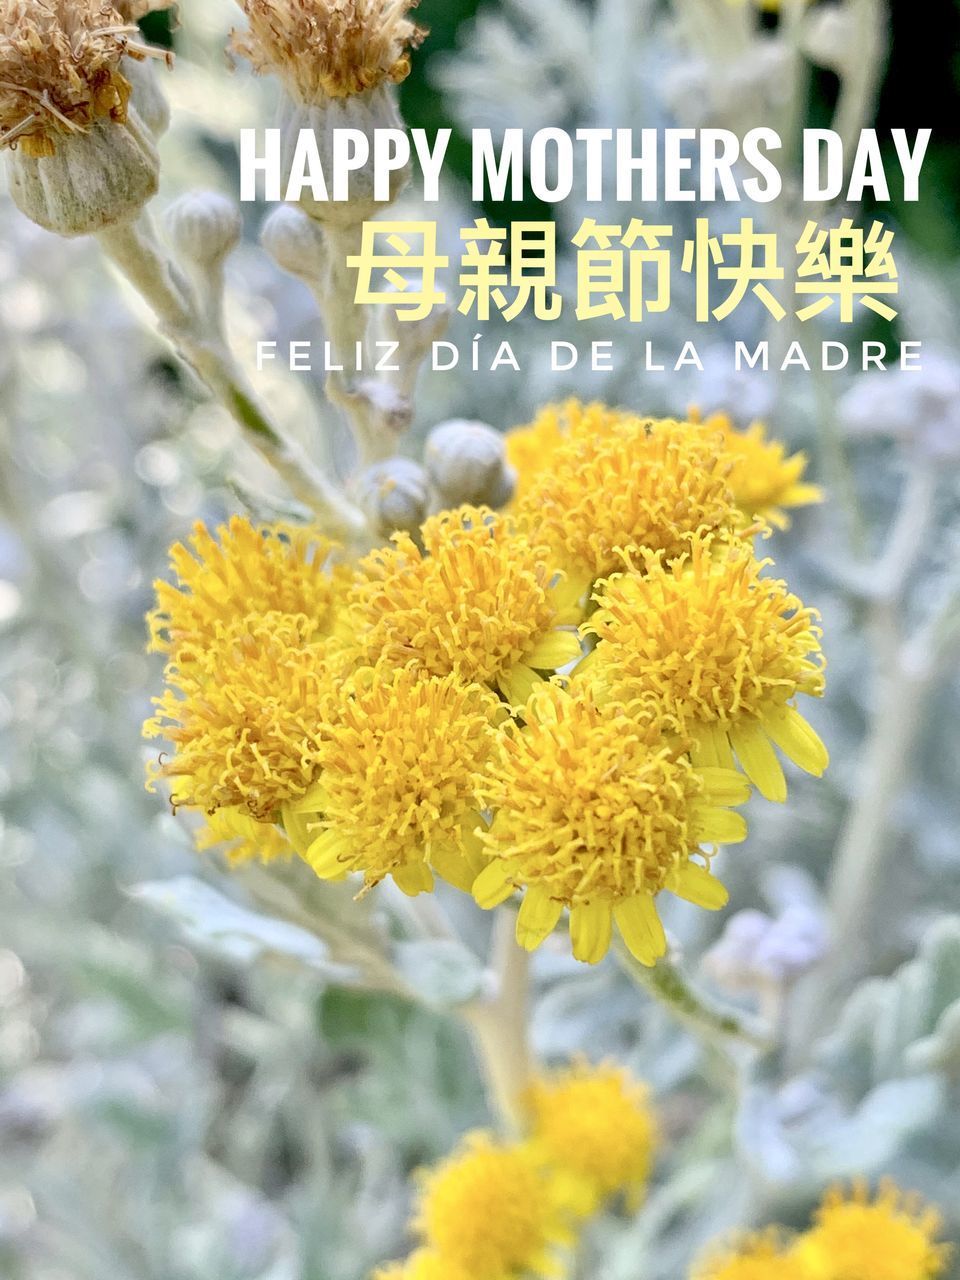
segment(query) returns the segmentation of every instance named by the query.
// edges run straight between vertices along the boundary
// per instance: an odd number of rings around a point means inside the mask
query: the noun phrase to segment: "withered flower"
[[[233,34],[233,49],[248,59],[259,73],[277,73],[292,98],[306,106],[327,98],[342,98],[362,93],[386,82],[399,83],[410,73],[409,49],[418,47],[426,33],[407,17],[416,0],[238,0],[249,21],[249,30]]]
[[[124,72],[132,60],[164,55],[139,42],[137,28],[110,0],[0,0],[0,148],[10,149],[10,189],[21,210],[39,224],[66,236],[88,233],[134,216],[157,189],[159,162],[151,138],[131,104],[131,84]]]

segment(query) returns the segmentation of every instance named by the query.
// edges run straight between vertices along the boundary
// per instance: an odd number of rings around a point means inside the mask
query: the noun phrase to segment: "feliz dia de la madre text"
[[[774,202],[784,191],[784,176],[777,161],[785,147],[778,132],[760,126],[741,136],[721,128],[561,129],[472,130],[472,200],[519,201],[530,195],[548,204],[560,203],[579,192],[591,204],[614,198],[620,202]],[[322,133],[303,128],[291,139],[276,129],[241,129],[240,133],[241,200],[296,201],[307,195],[319,202],[345,203],[359,190],[386,204],[396,190],[397,174],[412,166],[419,171],[423,200],[436,203],[453,130],[334,128]],[[918,201],[921,172],[932,130],[865,129],[847,146],[839,134],[829,129],[805,129],[803,135],[798,196],[808,202],[872,199]]]

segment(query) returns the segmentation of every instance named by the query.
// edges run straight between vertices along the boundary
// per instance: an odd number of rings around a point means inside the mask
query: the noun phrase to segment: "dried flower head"
[[[415,1228],[452,1269],[443,1276],[456,1275],[458,1267],[474,1280],[518,1280],[554,1273],[554,1248],[569,1239],[557,1201],[556,1187],[536,1155],[528,1147],[502,1144],[483,1132],[470,1133],[449,1158],[423,1176]]]
[[[141,60],[149,51],[136,42],[137,30],[123,12],[107,0],[0,0],[0,147],[19,147],[27,157],[53,156],[64,138],[88,131],[95,121],[104,119],[122,124],[126,119],[131,86],[120,69],[125,54]]]
[[[537,1077],[528,1089],[525,1101],[530,1118],[530,1139],[538,1153],[569,1182],[578,1213],[586,1217],[596,1212],[607,1198],[625,1193],[634,1207],[640,1202],[650,1175],[657,1143],[657,1127],[647,1088],[614,1063],[594,1065],[582,1060],[563,1070]]]
[[[418,47],[427,34],[406,16],[417,0],[238,0],[249,21],[248,31],[234,33],[233,49],[250,61],[258,73],[277,73],[291,97],[306,105],[328,98],[342,98],[362,93],[386,82],[399,83],[410,73],[409,49]]]
[[[847,1191],[838,1187],[829,1191],[818,1209],[813,1227],[798,1241],[792,1256],[804,1266],[803,1276],[813,1280],[934,1280],[945,1273],[950,1249],[935,1242],[942,1225],[939,1212],[923,1203],[918,1196],[901,1192],[892,1182],[885,1182],[874,1197],[862,1180]]]
[[[598,707],[587,689],[569,693],[554,684],[543,684],[523,710],[524,726],[505,725],[483,789],[484,804],[495,814],[491,827],[480,835],[490,860],[472,887],[480,906],[490,909],[524,889],[516,936],[523,947],[534,950],[552,931],[568,907],[574,956],[594,964],[607,953],[614,921],[630,950],[640,962],[651,966],[666,951],[666,941],[653,898],[664,888],[712,910],[724,906],[727,892],[705,865],[690,860],[702,845],[734,843],[746,838],[746,822],[727,807],[745,802],[750,790],[745,778],[730,769],[694,769],[677,740],[672,721],[641,722],[614,705]]]
[[[691,539],[689,552],[669,562],[647,551],[637,558],[636,567],[603,583],[597,597],[599,607],[586,627],[600,642],[578,670],[582,678],[597,682],[601,697],[641,707],[653,702],[698,744],[698,762],[732,767],[734,750],[745,772],[768,799],[785,800],[786,782],[772,743],[776,743],[791,760],[815,775],[822,774],[829,760],[823,744],[792,704],[798,694],[821,696],[824,689],[823,662],[815,613],[788,591],[785,583],[761,574],[768,561],[756,561],[749,546],[698,534]]]

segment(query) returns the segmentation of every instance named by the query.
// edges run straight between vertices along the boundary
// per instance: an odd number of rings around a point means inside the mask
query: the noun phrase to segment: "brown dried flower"
[[[0,147],[19,147],[25,156],[39,157],[55,155],[58,139],[87,132],[98,119],[125,123],[131,86],[119,68],[124,54],[142,60],[150,51],[131,40],[138,32],[110,0],[0,0]]]
[[[291,96],[305,104],[363,93],[386,81],[398,83],[410,73],[409,49],[418,47],[427,33],[409,20],[408,13],[419,0],[238,0],[250,23],[248,31],[233,33],[233,49],[248,59],[259,73],[272,72],[280,76]]]

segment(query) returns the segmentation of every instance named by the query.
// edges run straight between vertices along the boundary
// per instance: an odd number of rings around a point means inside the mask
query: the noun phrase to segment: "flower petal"
[[[349,844],[343,835],[335,830],[326,830],[312,841],[303,856],[320,879],[342,879],[349,871]]]
[[[527,951],[534,951],[555,928],[563,911],[563,904],[551,898],[546,890],[540,887],[533,887],[525,893],[517,918],[516,935],[518,944]]]
[[[727,806],[734,806],[745,803],[750,797],[751,789],[749,780],[737,770],[710,766],[702,766],[696,769],[703,783],[703,797],[710,803]]]
[[[730,741],[746,774],[765,798],[778,803],[785,802],[787,794],[786,780],[772,744],[760,722],[754,719],[734,721],[730,728]]]
[[[501,859],[495,859],[478,875],[472,887],[472,894],[479,906],[485,909],[492,909],[507,900],[515,890],[512,874],[507,864]]]
[[[529,666],[523,663],[519,663],[499,678],[498,683],[499,689],[512,707],[523,707],[537,686],[543,683],[542,678]]]
[[[695,766],[715,767],[735,771],[736,767],[726,729],[716,722],[700,722],[695,729],[696,739],[691,757]]]
[[[315,812],[298,812],[295,807],[285,806],[281,812],[282,823],[288,838],[296,851],[301,857],[306,858],[310,847],[316,840],[318,823]]]
[[[524,655],[524,664],[537,670],[555,670],[579,658],[581,653],[581,646],[579,638],[574,632],[557,630],[549,633],[531,650]]]
[[[434,877],[429,867],[424,862],[417,862],[396,869],[391,873],[395,882],[404,894],[410,897],[414,897],[421,893],[433,891],[434,886]]]
[[[708,910],[718,910],[726,906],[729,896],[727,889],[708,869],[694,862],[689,862],[671,875],[666,887],[677,896]]]
[[[762,724],[769,736],[791,761],[810,774],[821,776],[829,764],[828,750],[814,729],[796,709],[785,706],[762,714]]]
[[[652,895],[643,894],[618,903],[614,909],[614,919],[629,951],[641,964],[651,968],[666,951],[666,937]]]
[[[574,957],[583,962],[590,964],[598,963],[606,954],[609,948],[612,930],[612,914],[610,905],[603,901],[594,901],[589,903],[576,905],[570,909],[570,932]]]
[[[740,843],[746,839],[748,832],[746,820],[741,814],[722,807],[699,804],[693,807],[693,831],[695,840],[699,843],[720,844],[722,845]]]

